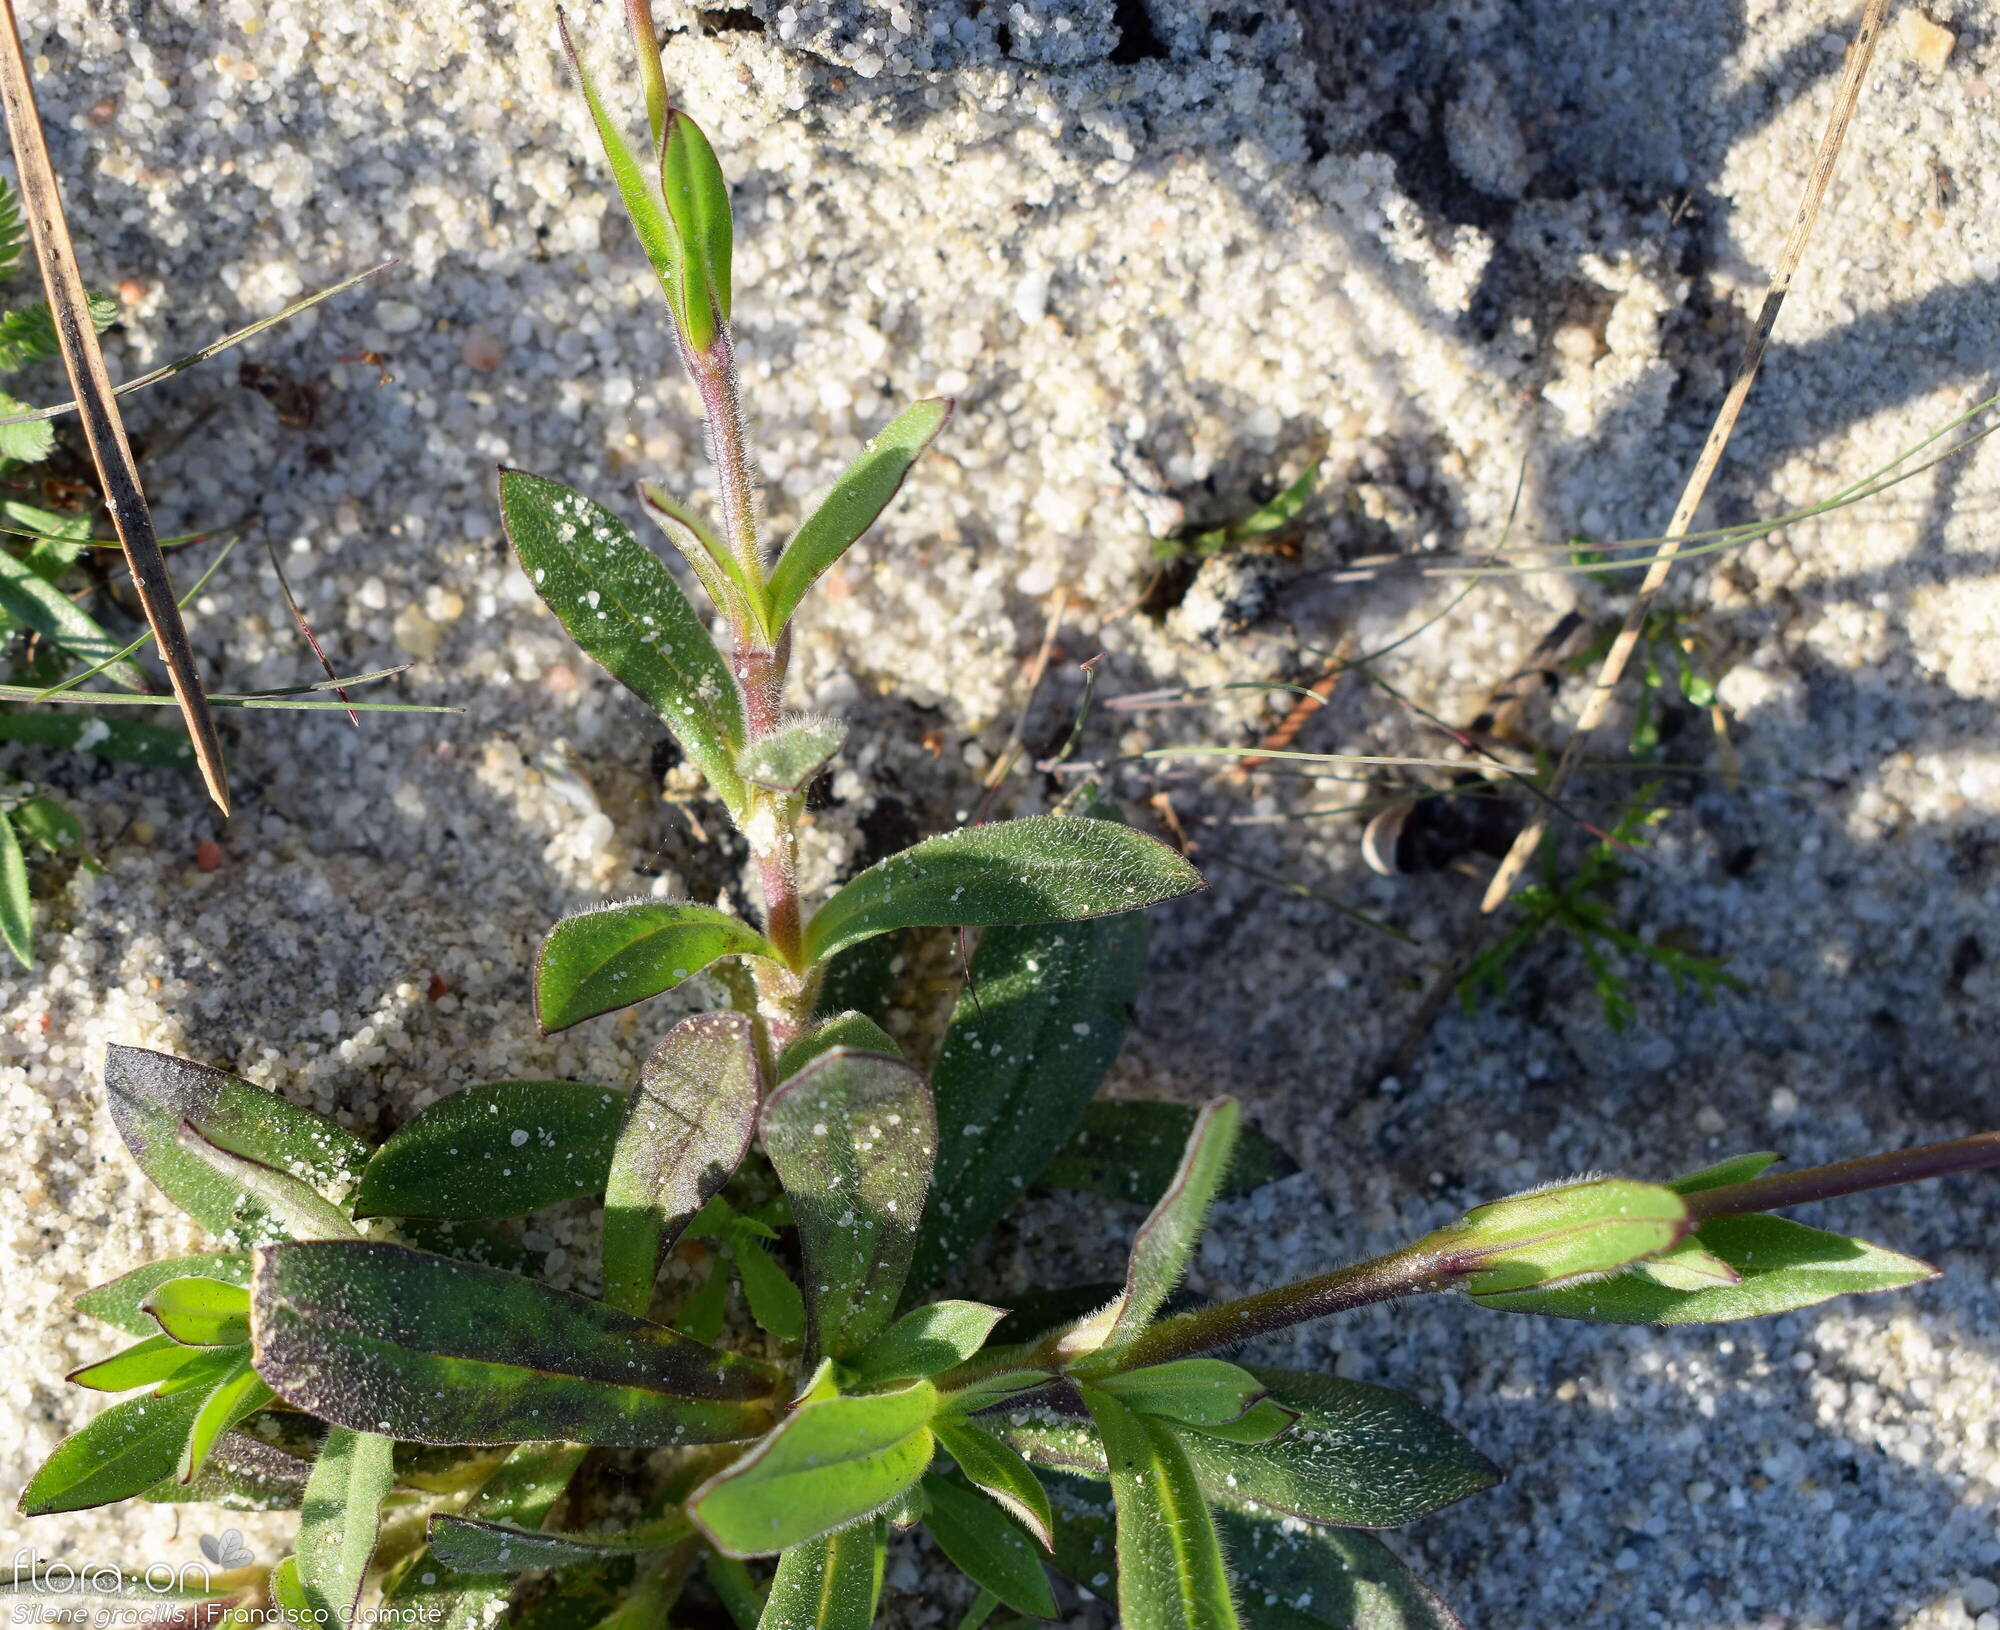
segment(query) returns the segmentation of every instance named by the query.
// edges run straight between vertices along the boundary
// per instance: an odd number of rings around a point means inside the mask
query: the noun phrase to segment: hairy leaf
[[[210,1503],[234,1510],[294,1510],[302,1505],[311,1463],[281,1450],[238,1428],[217,1439],[193,1480],[185,1485],[171,1477],[145,1491],[141,1498],[151,1504]]]
[[[701,620],[657,555],[640,543],[622,521],[597,504],[557,482],[512,469],[501,470],[500,502],[508,536],[539,594],[583,650],[653,707],[726,805],[741,814],[745,794],[732,762],[745,737],[740,698],[731,674]]]
[[[1164,1418],[1196,1428],[1222,1427],[1242,1421],[1269,1391],[1254,1375],[1239,1366],[1213,1358],[1189,1358],[1102,1377],[1093,1383],[1137,1413]]]
[[[1938,1271],[1928,1263],[1860,1240],[1818,1230],[1774,1215],[1719,1217],[1700,1224],[1693,1239],[1738,1274],[1738,1283],[1691,1289],[1670,1287],[1648,1273],[1628,1272],[1590,1283],[1481,1298],[1484,1304],[1504,1310],[1615,1323],[1688,1324],[1734,1321],[1816,1305],[1839,1295],[1897,1289],[1935,1277]]]
[[[878,1519],[792,1547],[782,1555],[757,1630],[870,1630],[881,1585],[885,1554],[885,1525]]]
[[[1007,1311],[976,1302],[947,1300],[919,1307],[905,1314],[852,1358],[850,1366],[859,1382],[868,1385],[938,1373],[977,1354]]]
[[[189,1365],[200,1362],[205,1355],[198,1349],[192,1349],[163,1334],[152,1336],[107,1358],[85,1366],[73,1372],[66,1378],[73,1384],[92,1390],[107,1392],[121,1392],[158,1384]]]
[[[1763,1151],[1736,1156],[1671,1181],[1667,1186],[1684,1195],[1751,1181],[1780,1159],[1776,1152]]]
[[[872,935],[913,926],[980,926],[1092,919],[1152,906],[1204,886],[1199,875],[1174,849],[1116,822],[1060,815],[1043,815],[958,830],[920,843],[859,873],[817,911],[806,931],[806,960],[821,961]]]
[[[1130,1255],[1122,1304],[1105,1345],[1115,1348],[1145,1332],[1180,1280],[1231,1163],[1241,1110],[1233,1099],[1221,1098],[1202,1106],[1172,1182],[1138,1232]]]
[[[1304,1529],[1230,1512],[1220,1512],[1217,1519],[1239,1582],[1240,1612],[1246,1630],[1465,1630],[1460,1620],[1374,1535],[1349,1528],[1313,1527]]]
[[[937,1170],[911,1273],[911,1292],[926,1290],[1000,1219],[1060,1152],[1121,1049],[1145,968],[1149,926],[1142,914],[1071,923],[996,927],[983,936],[972,964],[970,985],[958,1000],[932,1079],[940,1127]]]
[[[152,1051],[113,1044],[107,1051],[105,1080],[111,1117],[136,1162],[165,1194],[205,1228],[229,1242],[262,1243],[286,1234],[267,1197],[251,1194],[181,1142],[180,1129],[185,1123],[216,1149],[274,1169],[274,1176],[321,1194],[344,1195],[352,1186],[372,1153],[367,1144],[330,1121],[222,1071]]]
[[[836,1048],[901,1057],[901,1051],[893,1039],[874,1021],[857,1012],[848,1011],[836,1014],[803,1033],[788,1046],[778,1061],[777,1076],[780,1081],[787,1080],[819,1056]]]
[[[394,1443],[389,1438],[331,1425],[305,1490],[299,1531],[298,1564],[300,1584],[309,1603],[333,1625],[349,1624],[377,1543],[380,1508],[392,1485]]]
[[[176,1480],[184,1484],[192,1482],[217,1440],[271,1402],[275,1396],[252,1365],[248,1348],[220,1349],[234,1358],[231,1366],[206,1393],[191,1425],[176,1468]],[[189,1372],[178,1372],[175,1385]]]
[[[1233,1630],[1239,1623],[1214,1521],[1179,1439],[1168,1425],[1135,1413],[1108,1395],[1086,1386],[1082,1394],[1105,1443],[1116,1510],[1119,1611],[1124,1630]]]
[[[183,1123],[176,1133],[175,1146],[187,1162],[187,1170],[204,1170],[211,1183],[236,1193],[239,1206],[254,1208],[280,1236],[296,1239],[334,1239],[355,1237],[357,1230],[339,1207],[301,1180],[271,1166],[222,1148],[206,1139],[191,1123]]]
[[[710,1541],[728,1556],[772,1555],[880,1511],[917,1481],[933,1458],[934,1440],[929,1426],[937,1405],[936,1389],[921,1379],[895,1391],[815,1398],[799,1405],[771,1433],[735,1463],[704,1483],[687,1501],[687,1513]]]
[[[682,309],[687,343],[695,351],[705,351],[714,344],[731,310],[732,219],[727,185],[707,137],[682,109],[668,108],[660,148],[661,191],[680,246],[683,283]]]
[[[932,1169],[937,1130],[929,1090],[920,1073],[899,1059],[838,1049],[823,1055],[771,1093],[762,1116],[762,1144],[791,1202],[805,1266],[809,1352],[842,1359],[868,1344],[888,1325],[902,1290]]]
[[[546,1035],[672,989],[723,956],[742,954],[776,957],[777,953],[760,933],[727,912],[694,904],[644,901],[595,907],[563,919],[546,936],[538,953],[534,975],[534,1005],[539,1026]]]
[[[1035,1546],[1010,1517],[990,1499],[946,1477],[927,1473],[922,1486],[929,1503],[924,1525],[948,1558],[973,1582],[1016,1611],[1047,1620],[1056,1617],[1056,1604]]]
[[[243,1345],[249,1341],[249,1296],[242,1284],[192,1276],[167,1280],[147,1295],[142,1307],[171,1339],[184,1345],[214,1347]]]
[[[627,1097],[623,1090],[570,1081],[509,1081],[464,1088],[432,1103],[390,1137],[371,1158],[352,1200],[356,1218],[420,1216],[465,1219],[511,1217],[602,1191]]]
[[[753,1320],[763,1329],[786,1343],[802,1342],[806,1332],[805,1302],[799,1289],[772,1258],[761,1242],[740,1226],[732,1231],[730,1249]]]
[[[541,1568],[562,1569],[600,1563],[615,1557],[668,1548],[686,1538],[692,1531],[686,1520],[677,1514],[621,1533],[579,1534],[535,1531],[510,1524],[443,1514],[430,1517],[428,1535],[431,1554],[456,1572],[476,1574],[517,1573]]]
[[[1137,1100],[1110,1100],[1088,1103],[1073,1135],[1042,1171],[1039,1180],[1044,1187],[1090,1192],[1129,1202],[1154,1205],[1170,1185],[1199,1111],[1194,1105]],[[1297,1163],[1260,1131],[1246,1123],[1241,1127],[1235,1151],[1217,1194],[1219,1198],[1238,1197],[1297,1172]],[[944,1114],[944,1091],[939,1085],[940,1115]]]
[[[156,1288],[174,1279],[197,1276],[235,1286],[248,1286],[252,1263],[248,1254],[207,1254],[155,1261],[80,1294],[72,1303],[76,1310],[132,1335],[151,1336],[158,1326],[144,1309],[145,1300]]]
[[[802,793],[840,749],[847,736],[847,726],[834,719],[796,718],[785,722],[777,731],[748,745],[738,759],[738,769],[744,780],[772,791],[789,794]]]
[[[769,579],[771,632],[784,629],[810,585],[867,531],[895,497],[912,465],[943,427],[954,405],[947,399],[929,399],[915,403],[879,432],[788,542]]]
[[[207,1389],[196,1386],[163,1397],[141,1396],[111,1406],[61,1443],[33,1477],[20,1499],[21,1514],[31,1517],[95,1507],[135,1496],[166,1479],[177,1478],[184,1446],[207,1397]],[[220,1354],[203,1360],[216,1379],[229,1368],[230,1359]]]
[[[763,1365],[711,1349],[661,1326],[537,1282],[380,1242],[354,1241],[273,1246],[259,1251],[253,1283],[253,1326],[258,1368],[287,1401],[338,1424],[421,1443],[515,1443],[542,1436],[589,1444],[640,1446],[723,1441],[754,1436],[771,1422],[773,1377]]]
[[[109,663],[103,670],[104,676],[126,691],[147,691],[151,686],[143,669],[130,657],[110,661],[128,642],[113,636],[83,609],[17,557],[0,548],[0,608],[19,623],[39,633],[80,662],[90,665]]]
[[[683,1018],[647,1059],[618,1134],[606,1189],[603,1246],[605,1300],[641,1316],[650,1309],[660,1256],[742,1164],[756,1123],[762,1084],[753,1025],[745,1014],[717,1012]]]
[[[1032,1533],[1046,1550],[1052,1543],[1052,1521],[1047,1495],[1031,1467],[1019,1454],[977,1423],[947,1415],[939,1417],[932,1425],[939,1442],[970,1482],[985,1490]]]
[[[1662,1185],[1603,1178],[1531,1191],[1478,1207],[1457,1224],[1432,1234],[1422,1244],[1455,1257],[1457,1272],[1469,1274],[1465,1287],[1475,1298],[1553,1285],[1581,1276],[1605,1273],[1675,1246],[1690,1229],[1685,1202],[1678,1193]]]

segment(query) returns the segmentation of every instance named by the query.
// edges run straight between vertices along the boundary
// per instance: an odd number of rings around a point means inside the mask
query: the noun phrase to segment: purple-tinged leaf
[[[1015,1451],[977,1423],[952,1416],[941,1416],[932,1424],[939,1442],[969,1481],[987,1492],[1029,1530],[1046,1551],[1053,1545],[1052,1518],[1047,1494],[1029,1464]]]
[[[332,1425],[315,1462],[303,1498],[296,1564],[303,1593],[315,1612],[312,1623],[338,1626],[351,1625],[361,1588],[377,1546],[381,1508],[393,1481],[394,1442],[389,1438]]]

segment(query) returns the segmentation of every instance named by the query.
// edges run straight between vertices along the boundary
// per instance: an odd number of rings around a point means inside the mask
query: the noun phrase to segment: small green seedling
[[[453,1628],[734,1622],[748,1630],[865,1630],[876,1621],[892,1534],[918,1526],[971,1581],[965,1625],[1062,1618],[1079,1591],[1113,1598],[1128,1630],[1302,1630],[1457,1623],[1374,1534],[1492,1486],[1500,1473],[1454,1428],[1390,1389],[1256,1362],[1243,1345],[1277,1330],[1401,1296],[1454,1291],[1479,1308],[1621,1323],[1724,1321],[1927,1280],[1926,1263],[1769,1215],[1778,1208],[2000,1162],[2000,1133],[1778,1177],[1759,1154],[1672,1181],[1591,1178],[1494,1202],[1385,1256],[1215,1306],[1184,1283],[1215,1202],[1279,1169],[1228,1097],[1194,1111],[1090,1104],[1121,1044],[1146,957],[1145,911],[1201,886],[1185,859],[1092,802],[923,840],[808,903],[794,865],[805,785],[840,744],[840,730],[784,708],[789,628],[813,583],[878,516],[949,409],[919,402],[873,442],[772,564],[759,531],[730,344],[728,196],[705,139],[666,96],[646,6],[633,7],[654,143],[642,168],[586,78],[585,91],[709,415],[723,504],[715,522],[655,492],[645,500],[718,608],[720,644],[664,565],[611,511],[551,478],[503,470],[500,507],[524,568],[576,642],[654,707],[746,835],[763,892],[759,922],[688,902],[605,906],[558,923],[535,959],[535,1017],[552,1031],[649,999],[717,965],[731,1005],[675,1023],[630,1086],[511,1080],[449,1094],[374,1148],[337,1124],[218,1070],[137,1048],[111,1048],[105,1078],[111,1117],[141,1169],[217,1243],[214,1253],[152,1264],[84,1294],[77,1306],[132,1341],[71,1379],[125,1396],[56,1450],[21,1497],[30,1516],[138,1498],[301,1510],[296,1555],[215,1574],[194,1601],[325,1625],[365,1613]],[[966,1252],[1039,1181],[1149,1197],[1120,1283],[1050,1289],[1010,1311],[950,1292]],[[871,939],[920,925],[986,930],[928,1077],[870,1017],[821,1004],[830,964]],[[494,1221],[601,1194],[600,1295],[560,1290]],[[1163,1120],[1178,1117],[1178,1159],[1157,1158]],[[108,1594],[144,1600],[144,1579],[115,1579]]]

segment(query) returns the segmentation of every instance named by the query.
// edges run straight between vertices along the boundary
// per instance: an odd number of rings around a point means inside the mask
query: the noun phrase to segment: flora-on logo
[[[231,1569],[249,1566],[255,1558],[245,1543],[240,1530],[231,1527],[218,1536],[204,1534],[199,1537],[199,1548],[208,1561],[222,1568]]]

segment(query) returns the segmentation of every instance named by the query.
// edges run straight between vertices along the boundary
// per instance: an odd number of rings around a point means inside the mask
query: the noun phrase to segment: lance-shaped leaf
[[[378,1540],[380,1508],[392,1484],[394,1443],[386,1437],[331,1425],[309,1478],[302,1505],[297,1558],[300,1584],[312,1608],[327,1617],[313,1621],[337,1625],[349,1624]]]
[[[1581,1277],[1608,1273],[1640,1259],[1668,1251],[1686,1235],[1690,1226],[1685,1200],[1670,1187],[1619,1179],[1603,1179],[1531,1191],[1475,1208],[1459,1223],[1433,1233],[1419,1244],[1449,1259],[1451,1272],[1465,1277],[1465,1289],[1476,1297],[1555,1286]]]
[[[934,1375],[969,1359],[981,1349],[1008,1310],[968,1301],[947,1300],[922,1306],[905,1314],[852,1358],[849,1365],[860,1384],[871,1385],[912,1377]]]
[[[762,606],[762,589],[751,584],[733,554],[726,548],[705,518],[660,489],[642,481],[637,488],[643,508],[695,573],[713,604],[727,610],[739,602],[753,609]]]
[[[1117,1316],[1104,1344],[1112,1349],[1143,1334],[1180,1281],[1232,1159],[1241,1110],[1233,1099],[1212,1100],[1201,1109],[1172,1182],[1137,1234],[1128,1263],[1126,1285]]]
[[[709,141],[685,111],[672,108],[667,111],[660,149],[661,192],[679,242],[683,291],[681,306],[687,344],[697,353],[714,345],[731,313],[732,219],[727,185]]]
[[[1034,1542],[991,1500],[949,1478],[933,1473],[926,1475],[922,1487],[929,1503],[924,1525],[948,1558],[975,1583],[1017,1612],[1048,1620],[1056,1617],[1056,1604]]]
[[[143,1396],[114,1404],[62,1442],[35,1474],[20,1498],[20,1512],[29,1517],[96,1507],[138,1495],[154,1485],[177,1476],[184,1447],[210,1389],[192,1385],[165,1397]],[[218,1379],[230,1369],[232,1358],[217,1353],[202,1360],[211,1379]]]
[[[166,1335],[155,1335],[110,1357],[85,1366],[71,1373],[67,1378],[71,1383],[88,1389],[107,1392],[121,1392],[158,1384],[207,1356],[199,1349],[185,1346]]]
[[[66,595],[15,555],[0,549],[0,610],[87,665],[105,664],[128,643],[115,638]],[[103,670],[105,676],[124,690],[142,692],[151,688],[143,669],[129,657],[110,662]]]
[[[838,1013],[802,1034],[785,1049],[777,1064],[778,1081],[787,1080],[819,1056],[838,1048],[901,1057],[901,1050],[894,1040],[873,1020],[858,1012],[848,1011]]]
[[[1631,1270],[1671,1289],[1686,1291],[1702,1290],[1741,1283],[1741,1275],[1726,1261],[1702,1246],[1696,1236],[1691,1235],[1669,1250],[1634,1264]]]
[[[1193,1105],[1135,1100],[1106,1100],[1088,1104],[1073,1135],[1039,1175],[1043,1187],[1082,1191],[1151,1206],[1170,1186],[1199,1110]],[[1233,1157],[1217,1197],[1238,1197],[1298,1172],[1297,1163],[1259,1130],[1246,1123],[1240,1129]],[[942,1062],[933,1086],[939,1097],[941,1118],[945,1115]]]
[[[354,1237],[357,1231],[340,1208],[302,1181],[278,1169],[224,1149],[208,1141],[191,1123],[182,1123],[174,1145],[187,1162],[186,1170],[201,1169],[211,1183],[234,1191],[240,1215],[248,1222],[292,1239],[333,1239]]]
[[[1465,1630],[1461,1620],[1374,1535],[1349,1528],[1321,1527],[1298,1530],[1295,1526],[1225,1511],[1216,1516],[1238,1582],[1240,1615],[1246,1630]]]
[[[647,1059],[617,1137],[606,1189],[603,1246],[605,1300],[641,1316],[650,1308],[660,1257],[740,1166],[755,1128],[762,1084],[754,1032],[748,1016],[720,1011],[682,1019]]]
[[[1667,1186],[1684,1195],[1751,1181],[1780,1159],[1776,1152],[1760,1151],[1733,1157],[1671,1181]]]
[[[1007,1212],[1064,1146],[1122,1047],[1145,967],[1149,926],[1143,915],[1135,914],[1082,922],[998,927],[983,936],[973,960],[969,985],[958,1001],[932,1078],[940,1129],[937,1169],[909,1281],[913,1294],[927,1289]]]
[[[1090,919],[1141,909],[1203,887],[1199,874],[1172,848],[1116,822],[1061,815],[1041,815],[960,830],[921,842],[859,873],[817,911],[806,931],[806,961],[821,961],[872,935],[916,926],[982,926]]]
[[[922,1075],[901,1059],[837,1049],[820,1057],[772,1093],[762,1115],[762,1144],[790,1200],[804,1261],[809,1353],[842,1359],[870,1342],[890,1323],[905,1279],[932,1169],[936,1134],[931,1096]]]
[[[222,1349],[234,1358],[230,1368],[208,1389],[189,1431],[176,1468],[176,1480],[185,1485],[192,1481],[206,1460],[211,1449],[228,1432],[273,1400],[274,1395],[253,1367],[248,1348]]]
[[[418,1443],[499,1444],[544,1437],[589,1444],[642,1446],[724,1441],[755,1436],[772,1418],[773,1373],[754,1361],[723,1354],[656,1324],[534,1281],[373,1240],[273,1246],[259,1251],[253,1282],[253,1329],[258,1369],[286,1401],[338,1424]]]
[[[534,977],[534,1007],[544,1035],[673,989],[721,957],[742,954],[776,957],[777,953],[765,938],[739,919],[717,909],[687,903],[635,902],[594,908],[563,919],[547,934],[537,956]]]
[[[615,515],[560,483],[513,469],[501,470],[500,504],[508,536],[538,592],[580,648],[653,707],[726,805],[740,814],[745,797],[732,760],[745,739],[740,698],[733,678],[702,621],[663,564]]]
[[[1082,1394],[1105,1444],[1116,1510],[1119,1611],[1124,1630],[1234,1630],[1239,1621],[1213,1518],[1179,1438],[1167,1424],[1135,1413],[1108,1395],[1086,1386]]]
[[[33,903],[23,850],[13,822],[6,813],[0,811],[0,937],[18,962],[25,968],[33,967]]]
[[[145,1300],[156,1288],[174,1279],[195,1276],[239,1286],[248,1286],[252,1262],[248,1254],[204,1254],[152,1262],[77,1296],[73,1304],[76,1310],[132,1335],[149,1336],[156,1332],[156,1323],[144,1310]]]
[[[806,1331],[805,1305],[801,1292],[751,1231],[754,1226],[749,1219],[738,1218],[732,1226],[729,1247],[753,1320],[765,1331],[787,1343],[802,1342]]]
[[[1818,1230],[1773,1215],[1718,1217],[1700,1224],[1692,1239],[1737,1274],[1737,1282],[1682,1289],[1662,1282],[1653,1274],[1653,1260],[1638,1265],[1645,1269],[1583,1284],[1480,1298],[1487,1305],[1511,1311],[1616,1323],[1673,1325],[1732,1321],[1813,1306],[1841,1295],[1896,1289],[1937,1277],[1937,1269],[1923,1261],[1856,1239]]]
[[[570,1081],[508,1081],[466,1088],[432,1103],[392,1135],[374,1154],[352,1199],[356,1218],[383,1216],[477,1219],[515,1216],[602,1191],[626,1101],[624,1090]]]
[[[787,721],[776,731],[754,742],[739,756],[738,769],[745,781],[784,794],[801,794],[840,749],[846,739],[847,727],[836,719],[796,717]]]
[[[413,1615],[393,1622],[418,1623],[446,1630],[488,1630],[499,1621],[517,1576],[460,1574],[447,1566],[425,1548],[406,1561],[385,1589],[385,1607]],[[585,1456],[585,1449],[566,1443],[529,1442],[519,1445],[461,1509],[462,1516],[534,1529],[544,1521]]]
[[[937,1407],[937,1391],[925,1380],[891,1391],[815,1398],[796,1407],[771,1433],[728,1468],[708,1480],[685,1502],[688,1515],[716,1548],[737,1558],[774,1554],[882,1510],[918,1481],[933,1457],[934,1441],[930,1423]]]
[[[101,759],[182,770],[193,769],[195,762],[192,748],[184,732],[177,727],[89,715],[73,711],[65,714],[33,713],[0,715],[0,741],[25,742],[61,750],[84,752]]]
[[[772,571],[769,586],[771,631],[775,634],[786,626],[810,585],[829,568],[870,528],[896,495],[912,465],[942,429],[954,406],[949,399],[926,399],[912,405],[876,435],[792,537]]]
[[[313,1623],[314,1605],[307,1595],[300,1577],[297,1556],[287,1556],[280,1561],[272,1571],[268,1585],[273,1603],[284,1614],[301,1623]]]
[[[883,1575],[887,1526],[879,1519],[797,1545],[783,1553],[756,1630],[871,1630]]]
[[[219,1505],[232,1510],[296,1510],[302,1505],[312,1463],[281,1450],[242,1430],[230,1430],[217,1440],[196,1476],[186,1485],[171,1477],[145,1491],[141,1498],[152,1504],[197,1503]]]
[[[1243,1421],[1269,1391],[1253,1374],[1237,1365],[1211,1358],[1190,1358],[1106,1376],[1094,1383],[1133,1411],[1198,1428],[1220,1427]]]
[[[564,1569],[603,1563],[609,1559],[669,1548],[689,1536],[692,1526],[677,1513],[623,1532],[602,1534],[576,1534],[530,1530],[511,1524],[440,1514],[429,1519],[428,1536],[431,1555],[455,1571],[474,1574],[518,1573],[535,1569]]]
[[[169,1338],[184,1345],[214,1347],[243,1345],[249,1341],[249,1300],[247,1288],[240,1284],[201,1277],[184,1277],[166,1281],[148,1295],[142,1306]]]
[[[1032,1469],[1019,1454],[974,1422],[947,1415],[939,1417],[933,1425],[938,1441],[970,1482],[986,1491],[1028,1529],[1045,1550],[1052,1545],[1052,1520],[1047,1494]]]
[[[180,1135],[183,1124],[192,1127],[208,1146],[269,1168],[281,1182],[329,1196],[348,1192],[372,1153],[366,1143],[328,1120],[217,1069],[143,1049],[114,1045],[107,1049],[105,1080],[111,1117],[136,1162],[163,1192],[201,1225],[221,1237],[255,1243],[284,1237],[287,1230],[272,1209],[272,1196],[250,1193],[197,1149],[185,1147]],[[292,1196],[297,1205],[310,1204],[303,1196]]]
[[[1245,1368],[1269,1393],[1269,1401],[1298,1415],[1291,1430],[1265,1443],[1236,1443],[1208,1434],[1189,1433],[1181,1439],[1199,1480],[1212,1498],[1231,1506],[1252,1505],[1312,1522],[1360,1527],[1395,1527],[1497,1484],[1500,1472],[1458,1431],[1399,1392],[1359,1381],[1253,1365]]]

